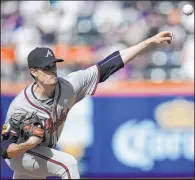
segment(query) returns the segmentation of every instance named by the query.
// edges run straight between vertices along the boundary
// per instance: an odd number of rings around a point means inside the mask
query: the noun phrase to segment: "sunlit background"
[[[182,13],[182,6],[189,3],[194,6],[194,1],[90,1],[1,1],[1,127],[4,122],[7,110],[10,103],[18,92],[33,81],[29,73],[27,65],[27,54],[36,47],[44,46],[52,48],[58,58],[64,58],[64,62],[58,64],[58,76],[65,76],[73,71],[86,68],[100,61],[111,53],[134,45],[164,30],[172,31],[175,37],[171,44],[164,44],[151,47],[135,58],[133,62],[114,74],[105,82],[98,86],[95,96],[86,98],[74,106],[68,116],[64,130],[58,144],[58,149],[68,152],[78,159],[81,177],[194,177],[194,14],[187,16]],[[1,177],[12,177],[13,173],[1,159]]]

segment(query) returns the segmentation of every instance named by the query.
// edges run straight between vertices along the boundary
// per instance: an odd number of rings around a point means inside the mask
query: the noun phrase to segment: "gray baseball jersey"
[[[42,101],[38,100],[33,93],[33,88],[34,84],[30,85],[18,94],[11,104],[7,115],[6,124],[3,128],[3,133],[11,133],[17,136],[18,134],[18,129],[13,129],[9,123],[10,117],[22,122],[21,114],[32,113],[36,113],[42,121],[46,134],[46,140],[39,145],[18,157],[9,159],[5,159],[8,165],[14,172],[14,178],[27,178],[38,177],[44,178],[51,175],[56,175],[65,178],[72,178],[76,179],[79,178],[79,173],[77,165],[77,160],[71,155],[67,153],[55,150],[54,148],[60,136],[67,116],[69,111],[73,106],[76,103],[81,100],[86,96],[94,93],[98,83],[104,81],[112,74],[124,66],[121,56],[119,51],[116,51],[97,64],[86,69],[71,73],[65,78],[58,77],[57,84],[53,98]],[[24,141],[19,138],[18,143]],[[17,139],[15,136],[14,141]],[[101,71],[101,77],[99,76]]]
[[[98,67],[95,65],[90,67],[85,70],[81,70],[71,73],[67,77],[61,78],[63,77],[58,77],[54,96],[52,98],[42,101],[37,99],[33,93],[33,90],[32,90],[34,83],[33,83],[20,92],[15,98],[12,102],[9,108],[6,119],[6,123],[5,123],[7,127],[6,132],[8,131],[13,134],[18,134],[18,130],[11,127],[9,123],[9,119],[13,116],[18,119],[21,119],[21,114],[32,113],[36,113],[42,121],[44,127],[46,131],[45,130],[46,141],[40,144],[41,146],[55,147],[63,128],[63,126],[69,111],[73,106],[76,103],[81,100],[87,95],[92,95],[95,91],[98,81]],[[19,137],[18,142],[23,142]]]
[[[95,65],[83,70],[77,71],[70,74],[66,77],[58,77],[57,84],[53,98],[48,99],[43,101],[38,100],[33,93],[33,87],[34,83],[30,85],[20,92],[15,98],[12,102],[9,108],[6,119],[4,133],[9,133],[17,136],[19,133],[19,129],[15,129],[10,125],[9,120],[11,117],[20,120],[21,114],[32,113],[36,113],[42,121],[43,125],[45,129],[46,140],[39,145],[18,157],[9,159],[5,159],[7,164],[14,172],[13,179],[22,178],[31,178],[45,178],[48,176],[59,176],[63,179],[67,178],[72,179],[70,178],[76,179],[80,178],[77,164],[77,160],[71,155],[65,152],[61,152],[54,149],[58,140],[60,136],[67,116],[69,111],[73,106],[76,103],[84,98],[85,96],[94,94],[96,88],[99,81],[99,68]],[[18,143],[25,141],[19,137],[17,144]]]

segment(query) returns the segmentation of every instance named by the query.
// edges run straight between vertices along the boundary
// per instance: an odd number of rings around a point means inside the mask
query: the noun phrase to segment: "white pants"
[[[67,153],[63,152],[50,148],[42,146],[38,146],[18,157],[5,160],[8,165],[14,172],[13,179],[35,179],[37,178],[46,179],[47,176],[58,176],[62,178],[63,179],[79,179],[80,177],[77,164],[77,160],[71,155]]]

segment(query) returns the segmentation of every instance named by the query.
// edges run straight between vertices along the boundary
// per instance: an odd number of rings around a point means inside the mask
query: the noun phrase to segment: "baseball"
[[[183,6],[183,13],[186,15],[191,15],[193,13],[193,9],[192,5],[188,4],[187,4]]]

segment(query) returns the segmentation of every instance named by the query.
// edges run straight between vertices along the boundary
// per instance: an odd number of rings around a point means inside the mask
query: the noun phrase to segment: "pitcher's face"
[[[44,85],[48,85],[46,86],[52,85],[56,85],[57,79],[57,70],[56,63],[52,64],[43,68],[36,68],[30,69],[31,74],[36,78],[38,82]]]

